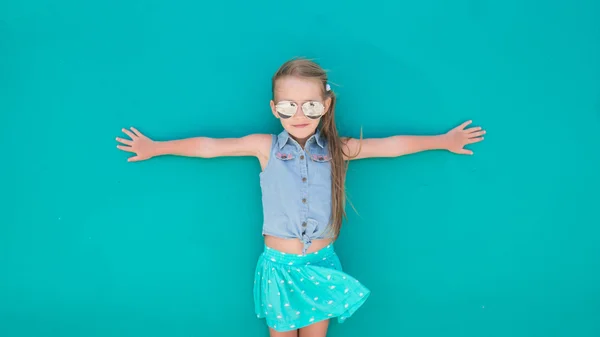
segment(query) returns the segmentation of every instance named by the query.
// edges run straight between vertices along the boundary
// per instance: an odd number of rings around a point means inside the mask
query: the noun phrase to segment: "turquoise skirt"
[[[319,251],[302,255],[284,253],[265,246],[264,252],[260,255],[255,272],[254,291],[255,312],[258,318],[265,318],[268,326],[277,331],[283,332],[302,328],[317,322],[337,317],[339,323],[343,323],[348,318],[363,304],[371,292],[357,280],[343,272],[339,259],[334,250],[333,245],[329,245]]]

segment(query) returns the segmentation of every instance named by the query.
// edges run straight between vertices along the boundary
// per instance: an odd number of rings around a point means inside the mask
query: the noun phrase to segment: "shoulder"
[[[274,135],[270,134],[262,134],[256,133],[258,134],[250,134],[240,138],[240,141],[243,142],[246,147],[251,148],[255,151],[256,155],[268,156],[273,143]]]
[[[270,134],[257,133],[255,134],[250,134],[243,137],[241,139],[248,142],[259,143],[271,143],[274,135]]]
[[[358,139],[349,137],[340,137],[341,142],[343,151],[342,151],[344,156],[344,160],[349,160],[358,159],[361,151],[362,145],[362,139]]]

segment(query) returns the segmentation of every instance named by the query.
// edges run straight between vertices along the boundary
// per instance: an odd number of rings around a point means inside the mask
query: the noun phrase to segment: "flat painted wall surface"
[[[600,337],[600,137],[600,4],[595,1],[360,1],[233,1],[204,3],[193,1],[24,1],[0,1],[0,337],[266,336],[266,324],[254,316],[252,298],[253,272],[263,246],[258,160],[247,157],[209,159],[162,157],[139,163],[127,163],[128,154],[115,149],[121,128],[133,126],[156,140],[198,136],[235,137],[257,132],[279,133],[282,127],[269,111],[270,78],[281,63],[295,56],[313,57],[328,70],[338,96],[338,128],[343,135],[372,137],[442,133],[470,118],[488,131],[485,141],[470,147],[475,156],[460,156],[438,150],[404,157],[351,162],[347,182],[348,195],[358,214],[350,208],[337,248],[345,270],[373,290],[368,302],[344,324],[332,323],[329,336],[416,336]]]

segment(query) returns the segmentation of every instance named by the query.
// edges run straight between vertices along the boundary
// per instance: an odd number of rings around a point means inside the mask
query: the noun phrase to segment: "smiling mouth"
[[[309,125],[310,124],[299,124],[295,125],[292,126],[296,127],[305,127]]]

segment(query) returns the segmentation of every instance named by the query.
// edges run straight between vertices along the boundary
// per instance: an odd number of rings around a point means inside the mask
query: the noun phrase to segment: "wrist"
[[[449,136],[446,132],[446,134],[443,134],[435,136],[434,135],[434,139],[435,149],[442,150],[449,150],[449,146],[450,142],[449,141]]]
[[[166,142],[158,141],[152,141],[151,145],[150,146],[150,155],[153,157],[168,154],[169,149]]]

